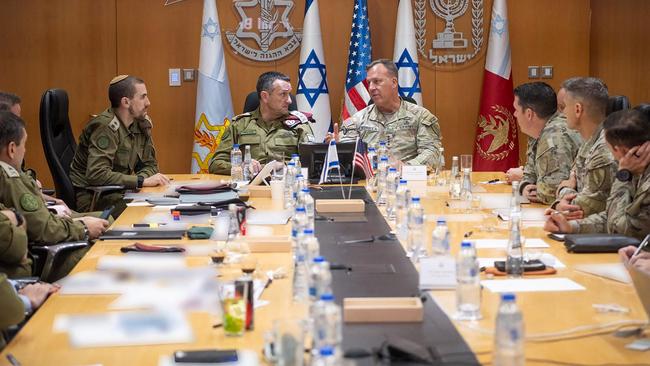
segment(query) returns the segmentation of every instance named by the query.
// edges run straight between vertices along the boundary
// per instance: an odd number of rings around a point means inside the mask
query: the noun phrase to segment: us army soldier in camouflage
[[[545,229],[554,232],[579,233],[616,233],[643,239],[650,231],[650,164],[650,120],[642,113],[636,110],[624,110],[610,114],[604,123],[605,134],[608,145],[619,164],[619,168],[608,199],[605,211],[588,216],[584,219],[568,221],[563,215],[554,212],[545,224]]]
[[[298,144],[314,141],[313,132],[308,119],[304,114],[294,111],[290,113],[288,109],[291,102],[290,93],[292,88],[289,77],[279,72],[266,72],[258,78],[256,89],[259,97],[260,104],[257,110],[250,113],[241,114],[233,118],[232,122],[224,133],[219,146],[210,162],[209,172],[215,174],[230,175],[230,153],[235,143],[239,144],[243,154],[246,145],[250,147],[252,161],[251,168],[254,174],[261,170],[261,165],[273,160],[280,161],[289,160],[292,154],[298,153]]]
[[[565,117],[557,112],[557,101],[555,93],[548,84],[541,82],[534,82],[520,85],[514,89],[514,115],[522,132],[529,136],[530,142],[528,146],[527,159],[520,188],[520,193],[532,202],[551,204],[555,199],[555,193],[560,182],[568,178],[572,164],[582,140],[577,132],[568,128]]]
[[[111,107],[89,121],[81,134],[78,147],[70,168],[70,177],[75,188],[78,211],[89,211],[93,195],[86,187],[93,186],[122,185],[127,189],[131,189],[168,184],[170,179],[159,173],[153,141],[151,136],[152,122],[146,112],[150,104],[144,81],[134,76],[121,75],[112,80],[108,90]],[[127,207],[123,201],[124,191],[101,194],[94,209],[101,210],[115,205],[114,216],[118,215]]]
[[[432,167],[439,162],[439,149],[442,145],[442,139],[437,117],[424,108],[412,103],[404,101],[398,95],[398,71],[393,61],[385,59],[378,59],[367,66],[367,76],[368,88],[373,104],[357,112],[350,118],[342,123],[341,134],[340,138],[337,124],[333,134],[328,134],[327,140],[334,138],[341,141],[354,141],[358,136],[370,146],[376,146],[381,140],[386,141],[391,155],[395,159],[409,165],[425,165]]]
[[[108,226],[108,221],[86,216],[76,219],[72,219],[65,217],[59,217],[49,212],[36,184],[30,177],[18,170],[25,155],[27,136],[24,123],[20,118],[9,112],[0,112],[0,188],[0,203],[19,212],[25,219],[28,240],[36,245],[45,245],[68,241],[95,239],[101,235]],[[79,250],[71,253],[60,268],[54,270],[53,276],[59,278],[68,273],[86,251]]]
[[[7,274],[10,278],[23,277],[27,277],[32,275],[31,259],[28,256],[27,238],[24,219],[20,213],[5,208],[4,205],[0,204],[0,237],[3,238],[0,242],[0,272]]]
[[[569,179],[559,183],[557,195],[557,201],[551,206],[556,210],[567,213],[569,219],[579,219],[605,210],[606,203],[617,168],[617,163],[606,145],[605,136],[602,123],[605,119],[608,96],[607,88],[602,81],[596,78],[584,78],[580,77],[566,80],[562,85],[566,92],[564,113],[567,118],[567,124],[570,128],[578,131],[585,142],[580,148],[576,156]]]

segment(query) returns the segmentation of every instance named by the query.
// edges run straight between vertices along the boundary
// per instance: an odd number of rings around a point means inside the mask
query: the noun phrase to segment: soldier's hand
[[[328,143],[333,139],[337,142],[339,142],[339,125],[338,123],[334,123],[333,130],[333,132],[328,132],[325,138],[325,142]]]
[[[160,173],[156,173],[156,174],[150,177],[144,179],[143,184],[144,187],[153,187],[162,185],[166,185],[170,184],[170,182],[169,178],[164,175]]]
[[[637,248],[634,246],[629,245],[618,250],[619,257],[620,257],[623,263],[627,266],[628,263],[633,254],[636,250]]]
[[[510,168],[507,172],[506,170],[505,176],[507,183],[511,184],[514,181],[521,181],[523,177],[523,167],[519,166],[521,167],[514,168]]]
[[[0,213],[7,217],[10,222],[15,226],[18,224],[16,216],[14,212],[10,210],[1,210]]]
[[[251,163],[249,167],[250,171],[254,174],[257,174],[262,168],[261,163],[258,161],[254,159],[251,159]]]
[[[557,188],[556,193],[559,193],[561,189],[565,187],[573,189],[576,189],[577,185],[576,177],[575,176],[575,172],[572,170],[570,173],[570,177],[566,180],[561,181]]]
[[[544,225],[544,230],[555,233],[572,233],[572,228],[567,219],[562,213],[556,211],[552,211],[548,217]]]
[[[536,185],[532,184],[529,184],[524,187],[523,193],[522,191],[523,196],[527,198],[530,202],[540,202],[540,201],[537,197],[537,189]]]
[[[33,311],[40,307],[49,295],[59,290],[59,286],[51,284],[43,283],[37,283],[35,284],[31,284],[26,286],[19,291],[20,294],[26,296],[29,300],[31,304]]]
[[[577,195],[574,193],[566,194],[555,207],[557,211],[561,212],[568,220],[580,219],[584,218],[584,212],[580,206],[572,203],[572,200],[576,198]]]
[[[89,239],[93,240],[96,239],[104,233],[109,225],[109,221],[105,220],[94,217],[86,216],[78,219],[83,221],[87,228],[89,233]]]
[[[650,141],[648,141],[643,144],[638,146],[633,147],[620,159],[619,164],[619,169],[626,169],[630,171],[635,175],[639,175],[643,174],[643,173],[650,162]]]

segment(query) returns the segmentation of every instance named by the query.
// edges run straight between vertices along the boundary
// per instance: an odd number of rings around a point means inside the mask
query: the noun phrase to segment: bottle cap
[[[470,248],[472,247],[472,243],[468,241],[462,241],[461,244],[461,248]]]
[[[325,301],[333,301],[334,299],[334,298],[333,294],[329,293],[328,293],[321,294],[320,299],[320,300]]]
[[[235,143],[234,145],[233,143],[233,148],[239,148],[239,144]]]
[[[502,301],[515,301],[516,297],[517,296],[513,293],[503,293],[501,297]]]
[[[381,146],[385,146],[386,145],[386,141],[380,141],[379,144]]]
[[[303,178],[303,175],[301,174],[297,174],[296,176],[297,180],[299,178]]]
[[[294,153],[290,156],[293,157],[291,158],[298,157],[300,156],[296,153]]]
[[[369,147],[368,149],[369,153],[371,151],[373,151],[373,152],[377,150],[373,147]]]
[[[305,234],[310,235],[314,233],[314,230],[312,229],[304,229],[303,232]]]
[[[326,259],[322,256],[318,256],[314,258],[313,257],[313,262],[316,263],[324,262],[325,260]]]
[[[305,208],[303,206],[300,206],[296,207],[296,212],[305,212]]]
[[[398,183],[403,184],[407,184],[407,180],[403,179],[400,179],[400,182]]]
[[[418,196],[413,196],[411,199],[412,202],[420,202],[420,197]]]
[[[391,167],[390,169],[389,167],[389,172],[395,172],[398,170],[395,168]]]
[[[388,161],[388,157],[384,155],[384,157],[383,155],[380,159],[380,161]]]
[[[302,192],[307,193],[309,193],[309,188],[304,188],[303,187]]]
[[[458,160],[458,156],[454,156],[453,155],[452,160]]]
[[[443,217],[439,217],[437,220],[437,224],[446,224],[446,219]]]
[[[320,348],[319,352],[321,356],[331,356],[333,355],[333,351],[332,347],[327,346],[325,347]]]
[[[287,163],[287,166],[295,166],[295,163],[292,161],[291,161]]]

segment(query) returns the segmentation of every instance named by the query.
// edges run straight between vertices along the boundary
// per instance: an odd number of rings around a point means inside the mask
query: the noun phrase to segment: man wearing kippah
[[[109,88],[109,97],[111,107],[89,121],[80,136],[78,147],[70,168],[70,177],[75,188],[78,210],[89,211],[94,193],[86,188],[92,186],[121,185],[128,189],[135,189],[147,186],[155,186],[169,184],[169,179],[159,172],[153,141],[151,135],[152,122],[146,112],[150,104],[144,81],[134,76],[120,75],[111,80]],[[126,207],[123,191],[102,193],[97,201],[94,209],[99,210],[114,206],[113,216],[117,217]]]

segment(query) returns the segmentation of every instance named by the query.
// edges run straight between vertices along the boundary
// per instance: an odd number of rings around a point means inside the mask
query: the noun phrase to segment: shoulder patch
[[[31,212],[36,211],[39,207],[39,199],[34,195],[30,193],[25,193],[21,195],[20,199],[20,203],[21,207],[24,211]]]
[[[115,117],[109,122],[108,126],[111,130],[116,131],[118,131],[120,126],[120,123],[117,117]]]
[[[109,145],[110,141],[108,137],[106,135],[102,135],[98,137],[97,142],[97,146],[102,149],[106,149]]]
[[[252,113],[251,112],[248,112],[240,114],[232,118],[232,122],[235,122],[245,117],[248,117],[252,115]]]
[[[16,178],[20,176],[19,172],[14,168],[10,165],[4,162],[0,161],[0,165],[9,178]]]

